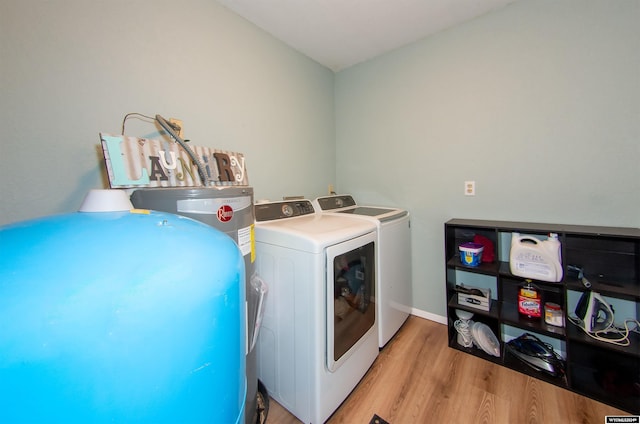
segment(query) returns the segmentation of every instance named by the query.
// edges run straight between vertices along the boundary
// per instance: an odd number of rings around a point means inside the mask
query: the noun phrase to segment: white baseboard
[[[446,316],[442,316],[431,313],[421,310],[415,308],[411,308],[410,314],[426,319],[442,324],[447,325],[447,320]]]

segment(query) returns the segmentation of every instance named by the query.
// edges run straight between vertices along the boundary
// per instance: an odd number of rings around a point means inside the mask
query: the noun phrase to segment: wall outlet
[[[176,131],[177,135],[181,138],[184,138],[184,132],[183,121],[179,119],[175,118],[170,118],[169,121],[170,123],[175,125],[176,126],[180,128],[178,129],[180,130]]]
[[[464,194],[467,196],[475,196],[475,181],[465,181],[464,186],[465,184],[464,190]]]
[[[328,194],[330,195],[335,194],[334,187],[334,185],[333,184],[329,184],[328,187]]]

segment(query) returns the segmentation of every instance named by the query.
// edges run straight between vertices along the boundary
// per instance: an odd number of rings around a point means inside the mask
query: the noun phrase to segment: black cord
[[[146,118],[152,121],[155,121],[155,118],[150,116],[145,115],[140,113],[134,113],[129,113],[125,115],[123,119],[122,124],[121,134],[124,135],[125,131],[125,123],[128,118],[132,116],[136,116]]]

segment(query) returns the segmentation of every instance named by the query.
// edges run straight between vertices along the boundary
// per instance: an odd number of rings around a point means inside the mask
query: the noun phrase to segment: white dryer
[[[358,206],[351,195],[333,195],[316,198],[313,203],[315,209],[321,213],[348,215],[372,222],[376,224],[378,231],[377,282],[376,299],[378,322],[378,340],[379,348],[383,348],[396,333],[409,316],[412,305],[412,288],[410,215],[408,211],[403,209],[372,206]]]
[[[378,355],[375,292],[377,230],[375,224],[348,216],[316,214],[309,199],[256,204],[255,246],[257,271],[269,286],[261,329],[257,344],[258,376],[274,399],[303,422],[317,424],[325,422],[344,400],[366,373]]]

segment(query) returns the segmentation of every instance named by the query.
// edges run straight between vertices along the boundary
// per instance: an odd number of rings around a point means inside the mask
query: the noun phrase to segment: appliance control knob
[[[294,212],[292,207],[288,204],[283,204],[282,207],[282,212],[286,217],[290,217],[292,216]]]

